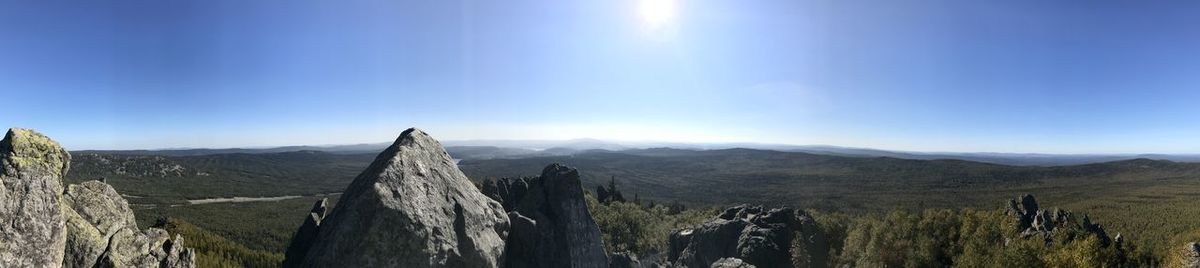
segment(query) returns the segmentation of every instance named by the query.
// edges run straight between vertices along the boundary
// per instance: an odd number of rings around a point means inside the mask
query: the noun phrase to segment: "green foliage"
[[[744,203],[811,208],[821,211],[843,213],[847,215],[885,214],[898,209],[963,209],[992,210],[1003,206],[1005,200],[1026,193],[1033,193],[1042,201],[1075,211],[1086,211],[1096,222],[1102,222],[1111,235],[1121,233],[1125,239],[1130,261],[1143,265],[1158,266],[1184,244],[1175,236],[1200,229],[1200,221],[1179,215],[1200,215],[1200,169],[1200,163],[1181,163],[1141,159],[1084,165],[1051,167],[1011,166],[952,160],[914,160],[890,158],[850,157],[742,149],[702,151],[653,149],[616,152],[593,152],[564,157],[538,157],[515,159],[471,159],[460,161],[460,167],[471,178],[507,177],[537,173],[546,163],[557,162],[578,168],[585,185],[605,184],[614,175],[628,194],[636,194],[645,199],[680,201],[688,205],[721,206]]]
[[[632,251],[637,253],[658,252],[664,252],[667,248],[667,239],[672,231],[697,224],[715,215],[715,210],[685,210],[679,213],[673,214],[668,213],[669,207],[661,205],[647,207],[629,202],[613,202],[606,204],[600,203],[588,192],[585,196],[588,207],[601,231],[606,250],[611,253],[615,252]]]
[[[137,209],[135,213],[140,225],[147,226],[154,224],[157,219],[168,217],[183,220],[202,227],[207,231],[224,237],[252,249],[273,252],[284,252],[293,235],[302,223],[313,205],[320,197],[305,197],[278,201],[233,203],[220,203],[189,205],[161,206]],[[330,195],[328,197],[331,206],[336,204],[339,195]]]
[[[919,213],[895,211],[882,216],[868,215],[854,219],[845,236],[843,250],[832,262],[830,266],[873,267],[1111,267],[1137,265],[1122,260],[1116,247],[1112,245],[1102,245],[1098,237],[1085,232],[1076,226],[1060,227],[1052,237],[1052,242],[1048,243],[1040,236],[1025,237],[1018,233],[1009,216],[1004,215],[1003,210],[972,210],[929,209]]]
[[[221,236],[198,227],[180,219],[169,218],[159,223],[156,227],[163,228],[173,235],[178,234],[184,237],[185,245],[195,249],[197,254],[197,263],[199,267],[279,267],[283,262],[283,253],[250,249],[238,243],[228,240]]]
[[[375,154],[337,154],[307,151],[296,152],[257,154],[228,154],[189,156],[149,156],[91,153],[73,155],[70,172],[66,175],[65,182],[72,183],[103,178],[119,192],[128,196],[132,203],[166,203],[179,204],[188,199],[241,196],[248,197],[262,197],[296,195],[310,195],[340,192],[371,162]]]
[[[707,151],[661,150],[620,152],[590,152],[567,157],[539,157],[519,159],[462,160],[459,167],[474,180],[538,174],[547,163],[560,162],[579,169],[586,188],[608,183],[615,175],[624,193],[648,200],[679,202],[691,206],[723,206],[744,203],[811,208],[822,229],[832,237],[828,240],[832,262],[846,262],[848,258],[870,264],[890,263],[901,266],[924,261],[943,262],[946,258],[961,267],[1042,265],[1068,263],[1075,257],[1048,257],[1043,245],[1022,240],[1004,241],[1006,221],[994,211],[1008,199],[1027,192],[1037,195],[1039,201],[1088,214],[1113,234],[1122,233],[1129,263],[1161,267],[1187,242],[1200,240],[1200,221],[1180,215],[1200,215],[1200,164],[1142,160],[1059,167],[1019,167],[950,160],[913,160],[889,158],[864,158],[739,149]],[[193,156],[140,156],[97,153],[74,154],[66,182],[71,183],[103,177],[129,200],[144,227],[160,216],[178,217],[254,250],[281,252],[315,199],[311,195],[341,191],[373,158],[376,154],[335,154],[308,152],[258,154],[228,154]],[[604,206],[590,205],[605,235],[607,250],[651,251],[665,249],[665,239],[673,229],[706,219],[710,212],[685,210],[681,214],[661,213],[659,205],[648,208],[630,204]],[[305,198],[268,202],[186,205],[185,199],[237,196],[259,197],[303,194]],[[912,229],[908,234],[886,234],[892,221]],[[957,218],[939,214],[942,208],[957,211]],[[905,247],[898,251],[880,252],[880,248]],[[929,241],[897,241],[929,236]],[[891,211],[935,209],[914,213]],[[932,237],[954,241],[950,243],[932,241]],[[935,230],[937,223],[953,229]]]

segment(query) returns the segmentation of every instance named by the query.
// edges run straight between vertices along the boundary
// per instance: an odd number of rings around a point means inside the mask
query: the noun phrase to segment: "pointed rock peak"
[[[409,128],[401,133],[394,143],[379,154],[367,170],[368,171],[377,171],[388,167],[393,164],[393,159],[403,154],[415,154],[424,155],[419,158],[429,159],[436,159],[435,162],[452,161],[449,155],[437,140],[433,138],[421,130],[416,128]]]
[[[555,163],[544,168],[542,175],[542,177],[549,178],[578,178],[579,175],[577,170],[561,164]]]
[[[429,144],[429,143],[438,144],[440,148],[440,143],[423,131],[419,129],[415,128],[409,128],[402,132],[393,145],[394,146],[403,146],[410,145],[414,143]]]
[[[56,142],[45,136],[33,130],[17,128],[13,128],[8,131],[3,140],[0,140],[0,156],[6,160],[5,165],[20,170],[48,172],[55,176],[60,176],[66,173],[70,160],[69,153]]]
[[[507,236],[508,218],[499,203],[483,195],[459,169],[438,141],[419,129],[411,128],[403,132],[394,143],[378,155],[372,164],[351,182],[327,217],[321,220],[307,252],[290,254],[289,259],[303,258],[295,263],[302,267],[497,267],[503,259],[504,240]],[[306,236],[299,232],[293,243],[298,239]]]

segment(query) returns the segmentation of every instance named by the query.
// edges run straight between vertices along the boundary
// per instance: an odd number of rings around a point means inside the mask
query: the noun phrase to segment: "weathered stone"
[[[177,234],[173,240],[168,240],[163,246],[166,253],[167,254],[160,263],[160,268],[192,268],[197,267],[195,260],[195,253],[194,249],[184,247],[183,237]]]
[[[790,243],[793,237],[793,230],[784,226],[772,226],[750,225],[743,230],[741,235],[738,239],[737,248],[738,256],[747,262],[757,264],[766,267],[780,267],[791,266],[786,264],[790,263]]]
[[[638,257],[635,253],[626,251],[627,252],[621,252],[615,253],[610,256],[610,268],[639,268],[643,267]]]
[[[505,211],[513,211],[517,205],[524,197],[530,186],[529,181],[536,178],[500,178],[502,179],[490,180],[485,181],[481,190],[487,196],[501,203]]]
[[[735,258],[722,258],[711,264],[710,268],[754,268],[757,267],[746,262],[741,259]]]
[[[111,234],[106,235],[101,233],[97,228],[82,217],[64,203],[63,208],[66,220],[66,231],[65,254],[63,263],[64,267],[93,267],[98,259],[104,252],[107,246]]]
[[[69,169],[70,155],[52,140],[33,131],[21,129],[11,129],[0,143],[0,220],[9,224],[0,224],[0,267],[195,267],[193,250],[182,247],[182,237],[170,243],[165,231],[153,229],[145,232],[138,232],[133,213],[128,204],[112,187],[100,181],[89,181],[78,185],[62,186],[61,179]]]
[[[108,184],[98,181],[89,181],[76,185],[69,185],[63,197],[63,209],[67,219],[67,234],[64,267],[195,267],[194,250],[184,247],[182,237],[178,236],[172,240],[165,230],[152,228],[145,231],[139,231],[132,211],[125,200]]]
[[[316,237],[319,232],[321,221],[325,218],[327,209],[327,199],[323,198],[316,202],[304,222],[294,235],[287,249],[282,267],[300,267],[304,258]]]
[[[805,248],[806,253],[817,254],[809,257],[809,263],[824,263],[826,249],[817,248],[815,239],[823,239],[823,236],[806,232],[802,221],[798,218],[795,210],[785,208],[773,209],[765,212],[761,206],[751,207],[743,205],[725,210],[716,218],[692,228],[673,233],[669,240],[668,260],[679,266],[694,268],[708,267],[723,258],[735,258],[758,267],[792,267],[792,243],[796,233],[800,232],[812,248]],[[815,232],[811,226],[807,232]]]
[[[511,226],[509,236],[506,241],[505,258],[506,256],[504,267],[539,267],[538,254],[539,248],[534,246],[542,239],[536,221],[514,211],[507,214],[509,218]]]
[[[166,253],[161,246],[169,237],[167,233],[160,229],[150,229],[145,232],[140,232],[135,229],[122,229],[115,233],[109,242],[108,250],[102,256],[97,265],[99,267],[157,267],[160,261],[154,256],[165,256]]]
[[[516,207],[517,216],[526,217],[531,220],[523,219],[519,230],[516,225],[507,246],[510,260],[508,267],[608,267],[608,258],[604,250],[600,232],[586,205],[578,170],[557,164],[552,164],[544,169],[541,176],[528,182],[529,188]],[[526,225],[534,225],[533,231]]]
[[[338,206],[322,221],[317,235],[301,266],[310,267],[498,267],[501,261],[509,222],[500,204],[479,192],[458,168],[439,143],[420,130],[410,129],[403,132],[395,143],[380,153],[373,163],[350,184],[338,202]]]
[[[4,138],[0,142],[0,221],[5,223],[0,225],[0,267],[60,267],[63,262],[66,237],[64,215],[60,203],[62,188],[61,178],[69,169],[70,155],[54,141],[32,130],[14,128],[9,130]]]
[[[717,218],[690,229],[686,229],[673,233],[670,238],[668,260],[678,265],[694,268],[703,268],[720,259],[726,257],[737,256],[738,241],[742,231],[750,222],[740,219],[731,219]]]
[[[1014,216],[1014,222],[1018,230],[1024,230],[1033,226],[1034,218],[1039,210],[1038,205],[1034,197],[1028,193],[1016,199],[1011,199],[1009,202],[1009,215]]]
[[[75,185],[69,185],[63,197],[63,201],[85,221],[95,226],[102,236],[109,237],[118,230],[124,228],[137,229],[136,221],[132,210],[125,199],[120,196],[109,184],[94,180]]]

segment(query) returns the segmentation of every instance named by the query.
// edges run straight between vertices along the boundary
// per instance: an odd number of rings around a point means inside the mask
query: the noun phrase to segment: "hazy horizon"
[[[1200,34],[1200,2],[1180,1],[1141,5],[1119,1],[1066,2],[1012,1],[989,3],[938,0],[863,4],[851,1],[685,1],[681,0],[545,1],[251,1],[103,1],[67,4],[57,1],[0,1],[0,91],[6,97],[0,127],[36,128],[72,149],[215,148],[317,144],[349,144],[388,141],[406,127],[420,127],[441,140],[491,139],[495,140],[596,139],[823,145],[921,152],[1108,153],[1199,153],[1200,147],[1199,100]]]
[[[1064,153],[1021,151],[924,151],[869,147],[859,147],[828,144],[802,144],[743,142],[734,141],[724,142],[696,142],[653,140],[618,140],[584,137],[567,139],[461,139],[439,140],[446,147],[467,146],[489,146],[501,148],[510,148],[540,150],[557,148],[554,146],[525,146],[529,144],[548,144],[557,145],[575,142],[599,142],[605,145],[617,145],[629,149],[672,148],[670,149],[701,150],[726,149],[740,148],[766,150],[794,150],[798,149],[817,150],[825,149],[874,150],[896,153],[926,154],[930,155],[945,154],[996,154],[1017,156],[1019,155],[1068,156],[1128,156],[1151,155],[1196,156],[1200,153],[1178,152],[1174,153],[1152,152],[1100,152]],[[292,147],[332,147],[367,145],[378,145],[383,146],[393,143],[395,139],[383,141],[346,143],[255,145],[220,147],[170,147],[148,148],[73,148],[63,145],[68,151],[155,151],[188,150],[269,149]]]

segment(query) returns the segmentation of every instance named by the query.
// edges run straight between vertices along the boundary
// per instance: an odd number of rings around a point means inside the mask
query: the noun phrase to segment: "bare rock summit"
[[[502,262],[509,221],[500,204],[482,194],[459,169],[440,143],[420,130],[413,128],[403,132],[394,143],[377,156],[373,163],[350,184],[329,215],[320,221],[317,233],[299,266],[304,267],[498,267]]]

